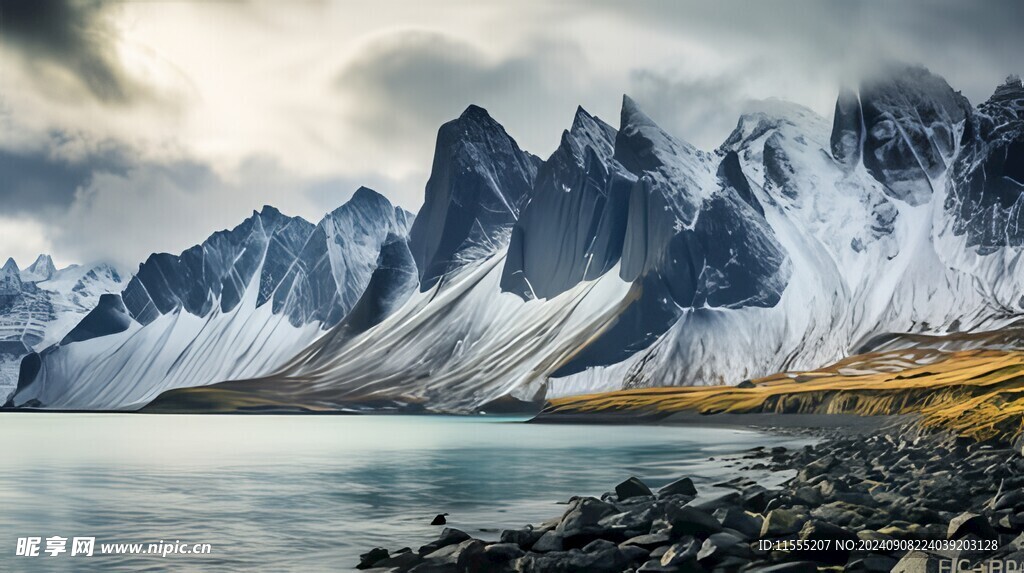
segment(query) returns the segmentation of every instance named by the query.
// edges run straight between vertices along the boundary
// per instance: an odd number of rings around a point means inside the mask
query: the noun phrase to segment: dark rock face
[[[727,151],[718,169],[718,177],[723,187],[732,189],[741,199],[752,207],[759,215],[764,216],[764,209],[755,195],[746,176],[742,170],[738,155],[735,151]]]
[[[520,149],[513,138],[481,108],[471,105],[459,118],[443,125],[438,134],[431,174],[426,186],[425,201],[414,223],[410,234],[414,257],[420,272],[420,288],[424,291],[435,285],[442,276],[466,263],[489,255],[505,245],[509,232],[529,198],[540,160]]]
[[[863,140],[863,163],[874,178],[884,185],[889,195],[915,205],[928,201],[932,191],[930,179],[941,175],[946,169],[957,147],[956,126],[972,114],[971,106],[962,95],[953,91],[943,79],[930,73],[925,68],[897,68],[873,81],[866,82],[861,86],[860,99],[864,129]],[[844,112],[843,121],[850,120],[852,112]],[[846,134],[851,140],[853,134]],[[848,151],[843,157],[849,157]]]
[[[360,188],[349,202],[328,215],[315,227],[301,218],[288,217],[271,207],[266,207],[232,230],[215,233],[206,241],[176,256],[165,253],[152,255],[141,267],[122,294],[125,306],[132,318],[144,325],[163,315],[180,309],[198,316],[206,316],[217,303],[221,312],[230,312],[240,303],[249,284],[259,272],[257,307],[270,302],[275,314],[286,313],[294,326],[316,321],[332,327],[354,306],[371,277],[380,248],[389,235],[405,235],[408,227],[408,214],[396,209],[382,196],[366,188]]]
[[[293,264],[289,267],[278,284],[268,273],[261,276],[259,306],[268,298],[263,294],[272,292],[273,310],[275,314],[286,313],[294,326],[318,321],[326,326],[333,326],[349,313],[363,294],[376,268],[383,245],[395,236],[406,237],[408,232],[409,216],[404,210],[394,208],[384,196],[366,188],[359,188],[349,202],[326,216],[306,240]],[[283,237],[279,244],[283,252],[294,244],[290,237]],[[268,249],[268,258],[277,251]],[[400,253],[391,253],[392,257],[401,257]],[[286,255],[279,260],[289,260]]]
[[[764,158],[766,181],[772,188],[777,189],[786,197],[793,198],[797,196],[796,184],[792,181],[796,172],[781,140],[779,133],[775,133],[766,139],[764,145]]]
[[[953,231],[959,235],[966,235],[968,246],[977,247],[980,254],[987,254],[1006,246],[1018,247],[1024,244],[1024,223],[1021,219],[1022,202],[1020,198],[1024,192],[1024,88],[1019,79],[1010,78],[988,101],[979,106],[980,112],[965,126],[963,150],[950,175],[950,188],[945,207],[954,217]]]
[[[548,298],[558,295],[584,280],[591,280],[604,274],[619,260],[625,228],[628,194],[634,177],[613,159],[616,132],[612,127],[579,108],[571,129],[563,133],[561,145],[539,169],[531,199],[513,229],[501,282],[502,289],[527,298]]]
[[[377,324],[401,306],[415,290],[418,281],[417,270],[408,243],[407,237],[389,233],[380,250],[375,269],[364,291],[357,302],[339,325],[345,329],[347,335],[358,334]]]
[[[848,89],[843,89],[840,93],[835,107],[834,122],[830,141],[832,154],[835,159],[847,168],[851,168],[860,162],[863,142],[863,118],[859,99],[856,93]]]
[[[131,319],[119,295],[113,294],[105,294],[100,296],[97,306],[84,317],[61,341],[62,345],[91,339],[128,330],[131,323]]]
[[[9,258],[2,268],[0,268],[0,304],[9,303],[16,297],[20,295],[22,290],[22,282],[20,278],[20,271],[16,263],[13,258]]]
[[[633,283],[639,294],[611,328],[577,355],[574,360],[555,373],[555,377],[579,372],[586,367],[616,363],[650,344],[676,321],[683,309],[704,307],[732,308],[777,305],[790,273],[786,255],[763,216],[763,209],[754,196],[734,154],[722,160],[671,137],[645,116],[631,99],[625,97],[622,111],[621,128],[616,138],[614,159],[637,178],[630,192],[619,275],[624,280]]]
[[[219,298],[222,311],[231,311],[241,299],[241,292],[255,274],[271,237],[280,229],[291,224],[301,225],[304,221],[294,221],[272,208],[266,207],[261,213],[257,213],[232,230],[215,233],[204,243],[191,248],[177,256],[166,253],[152,254],[139,269],[122,294],[125,306],[132,317],[142,324],[148,324],[160,316],[180,309],[198,316],[205,316]]]

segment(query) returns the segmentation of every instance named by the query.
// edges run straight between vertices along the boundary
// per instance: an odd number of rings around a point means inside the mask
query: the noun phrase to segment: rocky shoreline
[[[452,528],[445,528],[437,540],[415,550],[376,548],[362,555],[358,569],[416,573],[479,572],[721,572],[888,571],[914,572],[975,570],[995,573],[1024,570],[1024,460],[1019,449],[1000,443],[980,443],[944,435],[921,434],[906,428],[888,428],[865,434],[817,430],[823,441],[798,449],[756,447],[730,462],[738,466],[736,479],[714,485],[715,492],[698,492],[690,478],[684,476],[654,493],[638,478],[627,479],[600,498],[574,497],[562,515],[540,524],[502,532],[498,541],[484,541]],[[777,488],[765,488],[744,476],[747,470],[767,471],[797,470],[797,475]]]

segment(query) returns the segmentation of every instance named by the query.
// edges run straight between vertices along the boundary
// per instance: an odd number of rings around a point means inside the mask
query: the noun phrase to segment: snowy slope
[[[990,137],[970,142],[963,134],[984,117],[948,112],[947,107],[962,111],[962,98],[936,77],[915,68],[887,88],[876,83],[860,94],[841,93],[834,127],[807,109],[780,101],[762,102],[742,119],[718,153],[736,153],[771,226],[794,264],[793,274],[779,304],[773,308],[692,309],[648,349],[619,364],[552,381],[553,394],[654,385],[734,383],[776,371],[814,367],[843,357],[878,335],[890,332],[943,332],[997,328],[1022,313],[1020,294],[1024,281],[1019,248],[1013,248],[1011,233],[995,246],[972,245],[970,229],[990,229],[1000,218],[977,210],[963,218],[956,213],[966,186],[955,172],[977,154],[990,157]],[[878,110],[892,104],[894,88],[904,108],[888,108],[888,119],[878,119]],[[902,139],[881,143],[900,122]],[[856,130],[870,130],[871,122],[890,122],[869,136]],[[1015,221],[1013,202],[1008,202],[1003,217]],[[871,109],[864,124],[859,121],[861,105]],[[979,194],[991,194],[991,177]],[[844,125],[854,125],[854,133],[844,133]],[[957,165],[951,177],[944,166]]]
[[[57,271],[49,255],[40,255],[30,267],[19,271],[14,261],[9,259],[0,272],[0,402],[4,402],[15,389],[22,358],[31,352],[41,350],[57,342],[67,335],[82,318],[98,304],[101,295],[119,291],[123,286],[120,274],[109,265],[73,266]]]
[[[140,407],[166,389],[256,376],[276,368],[322,334],[323,330],[339,323],[356,304],[375,272],[382,247],[389,242],[406,240],[411,217],[378,194],[363,187],[348,202],[315,225],[266,207],[232,230],[215,233],[207,241],[178,255],[154,254],[142,265],[119,297],[112,297],[78,324],[70,335],[25,360],[13,405],[70,409],[128,409]]]

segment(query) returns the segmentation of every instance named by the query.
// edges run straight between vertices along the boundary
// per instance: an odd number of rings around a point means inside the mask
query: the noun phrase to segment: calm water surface
[[[123,571],[206,570],[338,571],[352,569],[360,553],[375,546],[420,545],[435,538],[440,528],[428,525],[435,513],[449,512],[449,524],[481,537],[496,537],[496,530],[542,521],[563,512],[558,502],[579,494],[600,495],[628,476],[638,475],[654,488],[686,474],[702,487],[730,477],[735,471],[707,458],[733,454],[757,445],[799,445],[805,443],[749,431],[691,427],[549,425],[523,424],[512,418],[397,416],[204,416],[0,413],[0,571]],[[100,543],[152,543],[177,540],[213,545],[208,556],[14,556],[18,536],[93,536]]]

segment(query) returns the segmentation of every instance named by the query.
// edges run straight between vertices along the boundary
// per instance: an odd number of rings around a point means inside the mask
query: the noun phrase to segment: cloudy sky
[[[984,100],[1007,74],[1023,72],[1022,2],[936,0],[905,2],[704,0],[512,2],[421,0],[356,2],[0,0],[0,260],[12,255],[23,266],[41,252],[51,252],[59,264],[110,260],[131,269],[152,251],[181,251],[218,229],[230,227],[265,203],[314,221],[346,200],[360,184],[372,187],[414,212],[421,202],[437,127],[472,103],[485,107],[527,149],[546,158],[579,104],[616,125],[621,94],[630,93],[665,128],[703,148],[714,148],[727,136],[748,101],[773,96],[795,101],[829,117],[838,87],[889,59],[924,64],[976,102]]]

